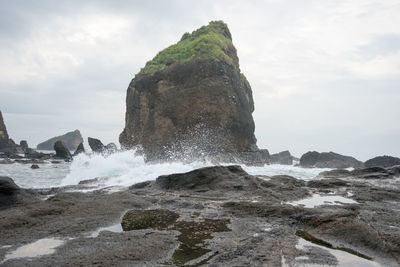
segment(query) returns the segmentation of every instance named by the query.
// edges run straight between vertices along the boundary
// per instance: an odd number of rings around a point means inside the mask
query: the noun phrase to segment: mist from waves
[[[94,154],[81,154],[75,157],[70,167],[70,171],[61,182],[61,186],[72,185],[76,185],[81,181],[93,179],[97,178],[100,187],[115,186],[129,186],[136,183],[151,180],[155,180],[158,176],[186,172],[199,168],[216,165],[208,161],[181,162],[145,163],[144,157],[136,154],[134,150],[129,150],[108,155]],[[309,168],[303,168],[294,166],[282,165],[267,165],[258,167],[252,166],[241,165],[244,170],[253,175],[265,175],[269,176],[276,175],[289,175],[301,179],[312,179],[320,173],[329,169]],[[219,165],[231,165],[228,162]]]
[[[34,170],[30,168],[31,164],[23,164],[19,163],[0,165],[0,176],[8,176],[12,178],[19,187],[26,188],[46,188],[73,185],[78,185],[81,181],[97,179],[92,185],[95,189],[113,186],[121,186],[125,187],[137,183],[150,180],[155,180],[158,176],[186,172],[199,168],[216,165],[208,161],[182,162],[146,163],[144,157],[136,154],[134,150],[130,150],[106,155],[86,153],[77,155],[74,159],[72,163],[62,162],[55,164],[49,161],[44,164],[39,164],[40,168]],[[261,167],[241,165],[244,170],[253,175],[264,175],[268,176],[277,175],[289,175],[301,179],[311,179],[318,175],[319,173],[329,169],[306,168],[284,165],[266,165]],[[231,165],[228,162],[219,165]]]

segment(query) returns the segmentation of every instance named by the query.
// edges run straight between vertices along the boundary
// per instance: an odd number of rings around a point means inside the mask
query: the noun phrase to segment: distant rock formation
[[[273,154],[270,155],[270,160],[272,164],[290,165],[292,165],[295,158],[295,157],[292,156],[288,150]]]
[[[156,57],[147,63],[131,82],[127,90],[125,128],[120,135],[120,142],[123,148],[141,147],[148,159],[163,159],[183,156],[184,151],[192,150],[194,157],[207,153],[223,152],[230,153],[258,151],[254,134],[255,127],[252,115],[254,105],[251,88],[246,78],[240,71],[238,57],[227,25],[221,21],[213,21],[190,34],[186,32],[179,42],[158,53]]]
[[[62,141],[69,150],[74,151],[76,150],[79,144],[83,142],[83,139],[79,130],[74,130],[76,131],[69,132],[63,135],[55,137],[52,138],[37,145],[37,149],[40,150],[53,150],[53,149],[55,142],[59,140]]]
[[[73,156],[75,156],[81,153],[85,153],[85,151],[83,143],[80,143],[74,153]]]
[[[363,163],[352,157],[348,156],[341,155],[333,152],[323,152],[321,153],[314,151],[308,152],[302,155],[300,159],[300,166],[305,167],[329,168],[347,168],[351,167],[356,168],[363,168]]]
[[[104,145],[99,139],[88,137],[88,143],[93,152],[100,153],[104,151],[105,147]]]
[[[364,164],[365,164],[365,167],[389,167],[397,165],[400,165],[400,158],[390,156],[384,155],[386,156],[381,156],[375,157],[366,161]]]
[[[63,142],[64,141],[59,140],[57,141],[56,141],[54,145],[54,149],[56,153],[56,157],[68,160],[71,160],[72,158],[72,156],[70,152]]]
[[[5,123],[4,122],[3,117],[1,111],[0,112],[0,150],[8,148],[14,144],[15,145],[9,138]]]

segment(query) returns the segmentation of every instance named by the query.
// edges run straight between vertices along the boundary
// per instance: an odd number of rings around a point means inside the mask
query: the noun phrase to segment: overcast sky
[[[267,148],[273,153],[288,149],[297,157],[309,150],[331,151],[354,156],[362,160],[385,154],[400,156],[400,1],[332,0],[206,1],[36,1],[0,0],[0,106],[10,135],[16,142],[24,138],[32,146],[51,137],[79,128],[84,136],[99,137],[104,143],[116,142],[124,126],[126,89],[130,81],[139,70],[162,49],[178,41],[184,32],[190,32],[213,20],[224,20],[230,28],[240,61],[241,70],[247,77],[252,87],[255,104],[254,117],[259,148]]]

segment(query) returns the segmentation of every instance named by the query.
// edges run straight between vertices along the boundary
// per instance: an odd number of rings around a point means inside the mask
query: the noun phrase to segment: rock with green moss
[[[121,145],[126,148],[141,147],[148,159],[185,158],[189,157],[196,158],[202,155],[223,152],[241,152],[257,150],[252,114],[254,107],[251,87],[244,75],[240,71],[239,62],[229,29],[226,24],[221,21],[213,21],[190,34],[186,32],[179,42],[161,51],[150,61],[141,70],[132,81],[127,89],[125,128],[120,136]]]

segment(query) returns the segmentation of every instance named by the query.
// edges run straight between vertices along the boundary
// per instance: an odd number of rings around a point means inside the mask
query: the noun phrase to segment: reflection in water
[[[45,238],[36,241],[32,243],[25,245],[22,246],[11,252],[7,253],[3,262],[12,259],[30,257],[36,257],[50,254],[54,253],[56,248],[64,244],[65,242],[66,241],[60,239],[54,238]]]
[[[290,202],[288,204],[296,206],[303,206],[307,208],[313,208],[317,206],[324,205],[341,205],[341,203],[354,204],[355,204],[359,203],[354,200],[340,196],[332,195],[324,195],[314,194],[312,197],[304,199],[298,201]]]

